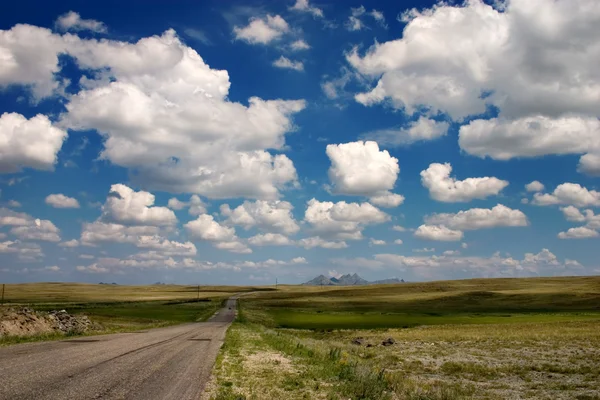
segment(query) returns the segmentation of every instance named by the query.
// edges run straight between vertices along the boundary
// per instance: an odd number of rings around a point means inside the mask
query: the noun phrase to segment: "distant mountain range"
[[[360,277],[358,274],[354,273],[355,274],[349,274],[343,275],[338,278],[332,277],[330,278],[323,275],[320,275],[309,281],[302,284],[302,285],[313,286],[346,286],[365,285],[388,284],[403,283],[405,280],[393,278],[375,281],[370,282]]]

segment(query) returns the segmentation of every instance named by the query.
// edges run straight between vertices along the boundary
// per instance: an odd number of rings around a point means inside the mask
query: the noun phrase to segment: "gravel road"
[[[235,317],[236,299],[228,299],[226,306],[207,322],[187,324],[136,332],[75,338],[59,341],[16,345],[0,349],[0,399],[20,400],[67,399],[198,399],[211,373],[212,368],[228,327]]]

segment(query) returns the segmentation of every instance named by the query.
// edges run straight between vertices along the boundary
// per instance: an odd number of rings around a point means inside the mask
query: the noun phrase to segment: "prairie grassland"
[[[152,328],[182,323],[206,320],[221,307],[223,300],[236,293],[252,290],[261,290],[261,288],[243,287],[219,287],[201,286],[199,292],[197,286],[160,285],[142,286],[100,285],[63,283],[6,284],[4,307],[27,306],[39,311],[59,310],[63,309],[72,314],[86,314],[94,324],[94,329],[87,334],[110,333]],[[31,341],[59,339],[65,337],[61,334],[47,334],[38,336],[14,337],[0,337],[0,345],[5,345]]]
[[[600,399],[600,278],[584,278],[475,280],[371,287],[337,288],[283,287],[282,291],[248,294],[241,301],[240,317],[229,331],[205,397],[213,400],[254,399],[466,399]],[[381,344],[390,337],[395,344],[387,346]],[[305,329],[289,329],[282,326],[292,326]]]
[[[13,304],[60,303],[69,303],[133,301],[167,300],[184,299],[198,299],[198,286],[172,285],[129,286],[125,285],[68,283],[26,283],[24,284],[7,284],[5,290],[5,302]],[[261,288],[234,286],[200,286],[200,298],[226,297],[234,293],[261,290]]]

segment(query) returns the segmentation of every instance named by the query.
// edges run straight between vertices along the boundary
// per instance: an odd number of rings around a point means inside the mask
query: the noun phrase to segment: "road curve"
[[[206,322],[187,324],[136,332],[84,337],[52,342],[45,342],[17,345],[0,349],[0,399],[20,400],[67,399],[131,399],[135,400],[162,399],[198,399],[211,373],[212,368],[228,327],[235,317],[236,298],[230,298],[222,310]]]

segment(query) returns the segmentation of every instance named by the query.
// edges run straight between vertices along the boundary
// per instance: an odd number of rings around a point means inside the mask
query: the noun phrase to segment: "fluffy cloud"
[[[55,24],[57,28],[63,31],[70,31],[68,30],[78,31],[87,30],[98,33],[107,33],[107,28],[104,23],[95,20],[89,19],[82,19],[78,13],[71,11],[63,15],[58,18]]]
[[[580,160],[578,166],[578,171],[586,174],[592,176],[600,176],[600,154],[595,154],[589,153],[580,157]]]
[[[45,220],[35,219],[26,225],[13,227],[10,231],[10,234],[15,236],[23,240],[34,240],[54,242],[59,242],[61,239],[59,234],[59,230],[50,220]]]
[[[511,120],[504,118],[495,118],[488,120],[475,120],[461,127],[459,131],[459,143],[461,148],[470,154],[482,157],[488,156],[498,160],[507,160],[517,157],[532,157],[550,154],[581,154],[591,152],[600,152],[600,122],[597,117],[584,118],[577,116],[551,117],[536,115]],[[583,160],[583,165],[591,165],[589,157],[587,163]]]
[[[23,24],[19,24],[8,30],[0,30],[0,53],[3,61],[0,65],[0,87],[21,84],[30,88],[36,100],[52,94],[60,87],[59,82],[55,80],[55,75],[60,69],[58,59],[58,55],[65,50],[65,44],[62,37],[54,34],[48,29]],[[66,133],[60,139],[61,144]],[[47,166],[47,161],[42,164]],[[47,155],[44,160],[48,159]]]
[[[583,222],[586,220],[586,216],[580,212],[580,210],[573,206],[568,206],[566,207],[562,207],[561,210],[568,221],[579,222]],[[592,214],[593,216],[593,211]]]
[[[370,197],[369,200],[372,203],[378,206],[388,208],[392,208],[397,207],[403,203],[405,199],[405,197],[401,195],[388,192],[384,192],[383,194],[375,196]]]
[[[596,237],[599,235],[597,231],[600,227],[600,214],[595,214],[592,210],[587,209],[582,212],[574,206],[561,207],[563,214],[568,221],[575,222],[586,222],[585,226],[578,227],[569,229],[565,232],[561,232],[558,234],[558,238],[563,239],[579,239],[583,238]]]
[[[302,62],[300,61],[293,61],[288,58],[284,56],[280,56],[280,58],[279,58],[273,62],[273,66],[284,69],[290,69],[298,71],[302,71],[304,70],[304,66]]]
[[[248,244],[255,246],[276,246],[291,245],[295,243],[286,236],[281,234],[275,233],[267,233],[265,234],[258,234],[248,239]]]
[[[97,243],[110,242],[135,244],[141,236],[151,236],[160,234],[159,227],[153,226],[127,226],[115,223],[105,222],[99,220],[89,223],[84,223],[82,229],[80,240],[81,244],[86,245],[94,245]]]
[[[575,228],[571,228],[564,232],[560,232],[557,236],[561,239],[575,239],[594,238],[600,236],[600,234],[595,230],[591,229],[587,227],[577,227]]]
[[[540,192],[544,190],[545,186],[540,182],[536,180],[537,181],[533,181],[528,184],[525,185],[525,189],[529,192]]]
[[[431,197],[436,200],[444,202],[467,202],[476,199],[484,199],[489,196],[496,195],[509,184],[507,181],[501,180],[494,177],[470,178],[460,181],[450,175],[453,169],[449,163],[442,164],[436,163],[432,163],[427,169],[421,172],[421,179],[423,186],[428,189]]]
[[[15,84],[27,85],[36,97],[45,97],[60,90],[58,55],[63,53],[73,57],[77,65],[90,76],[81,80],[82,91],[70,97],[60,121],[60,127],[75,130],[97,130],[104,138],[104,149],[99,157],[117,165],[137,170],[132,179],[147,188],[177,193],[188,192],[215,198],[240,197],[263,198],[278,198],[280,189],[296,182],[296,171],[291,160],[282,154],[272,155],[266,149],[281,149],[285,145],[284,134],[294,128],[290,116],[304,108],[304,101],[268,100],[251,97],[246,105],[227,100],[230,85],[228,72],[211,69],[196,51],[182,43],[172,29],[162,35],[143,38],[136,43],[107,40],[86,40],[70,34],[61,36],[44,29],[25,25],[18,25],[7,31],[0,31],[0,51],[7,60],[0,68],[0,86]],[[36,143],[36,150],[26,150],[24,160],[17,157],[23,152],[12,151],[2,158],[2,170],[18,170],[21,165],[50,170],[66,133],[52,128],[46,117],[35,117],[28,122],[34,132],[45,129],[26,143]],[[13,143],[27,149],[14,135],[13,126],[23,124],[24,118],[8,114],[3,117],[1,135],[9,137]]]
[[[564,183],[557,186],[552,194],[544,193],[535,193],[532,204],[543,206],[560,204],[571,205],[582,207],[591,206],[596,207],[600,206],[600,192],[589,190],[579,184],[571,183]]]
[[[408,127],[400,129],[386,129],[374,131],[363,135],[363,138],[373,140],[383,145],[394,146],[400,146],[422,141],[431,141],[446,135],[449,127],[449,123],[436,121],[426,117],[422,116],[416,121],[410,123]]]
[[[475,208],[459,212],[455,214],[449,213],[434,214],[426,217],[425,222],[429,225],[443,225],[449,228],[462,231],[467,230],[487,229],[497,227],[520,227],[529,225],[526,215],[519,210],[511,209],[503,205],[499,204],[490,209]]]
[[[311,199],[305,212],[305,221],[310,224],[311,230],[321,236],[329,236],[338,239],[343,239],[357,240],[362,238],[362,230],[366,224],[377,224],[385,222],[391,218],[388,215],[369,203],[347,203],[343,201],[335,203],[331,202],[321,202],[315,199]]]
[[[583,211],[584,220],[582,220],[586,222],[586,226],[592,229],[600,229],[600,214],[596,214],[592,211],[593,210],[587,209]]]
[[[380,151],[376,142],[368,141],[358,141],[339,145],[331,144],[327,146],[326,152],[331,162],[331,166],[328,173],[333,186],[333,191],[338,194],[370,196],[388,196],[396,181],[400,170],[397,159],[390,156],[389,152],[385,150]]]
[[[251,250],[239,240],[235,233],[235,229],[230,227],[223,226],[210,215],[204,214],[198,216],[198,218],[185,224],[184,227],[190,236],[194,238],[213,242],[213,245],[217,248],[237,253],[251,253]]]
[[[221,225],[210,215],[204,214],[199,216],[196,220],[188,222],[184,226],[185,228],[192,237],[204,240],[218,242],[227,241],[231,241],[235,239],[235,229]]]
[[[290,6],[290,10],[302,12],[306,12],[311,14],[315,17],[319,17],[320,18],[324,17],[324,15],[321,9],[310,5],[308,0],[296,0],[295,4],[291,7]]]
[[[414,236],[421,239],[439,241],[461,241],[464,235],[462,231],[457,230],[453,230],[443,226],[422,225],[417,228],[414,234]]]
[[[61,147],[64,140],[67,136],[67,132],[54,126],[46,116],[40,114],[27,120],[22,114],[12,113],[5,113],[0,116],[0,173],[12,173],[17,172],[26,167],[41,170],[53,170],[57,159],[57,154]],[[2,68],[0,65],[0,84],[2,84]],[[0,54],[2,54],[2,48],[0,43]]]
[[[79,242],[77,239],[73,239],[61,243],[57,246],[70,248],[78,247],[79,246]]]
[[[355,95],[356,100],[367,106],[388,100],[391,105],[410,114],[425,109],[429,114],[445,113],[455,120],[482,115],[490,104],[500,109],[499,117],[489,120],[475,120],[460,129],[459,143],[462,149],[471,154],[501,159],[548,154],[594,154],[580,162],[580,170],[589,172],[598,156],[598,99],[600,95],[600,78],[595,67],[600,63],[600,46],[591,38],[599,35],[600,7],[595,0],[558,1],[518,0],[490,5],[480,0],[473,0],[460,5],[438,4],[429,9],[408,11],[401,17],[406,24],[402,38],[374,45],[362,57],[356,49],[347,54],[347,60],[359,73],[380,79],[372,90]]]
[[[15,254],[20,261],[29,262],[34,262],[39,261],[44,257],[44,253],[42,252],[41,248],[38,244],[32,243],[22,242],[18,240],[14,241],[10,241],[0,242],[0,254]]]
[[[31,216],[25,213],[16,212],[7,208],[2,207],[0,210],[0,226],[24,226],[29,225],[32,220],[33,220]]]
[[[279,38],[289,31],[289,26],[285,20],[279,15],[268,15],[263,18],[252,18],[247,26],[243,27],[234,27],[234,32],[236,39],[245,41],[251,44],[267,44]]]
[[[370,238],[369,242],[371,245],[375,245],[377,246],[382,245],[386,245],[386,241],[384,240],[380,240],[372,238]]]
[[[461,277],[505,277],[551,275],[575,275],[583,272],[581,264],[573,260],[566,260],[562,262],[551,252],[547,249],[542,249],[538,254],[526,253],[521,261],[510,257],[502,257],[498,252],[490,257],[469,257],[461,256],[455,253],[450,254],[415,257],[411,257],[394,254],[376,254],[371,262],[375,262],[374,267],[383,265],[397,268],[408,272],[410,276],[416,279],[434,280]]]
[[[50,194],[45,199],[45,203],[55,208],[78,208],[80,207],[79,203],[77,199],[66,196],[62,194]]]
[[[301,39],[295,41],[290,44],[290,49],[294,51],[297,51],[310,49],[310,45],[305,41]]]
[[[298,242],[298,244],[306,249],[311,249],[317,247],[328,249],[342,249],[348,247],[345,241],[328,241],[321,238],[322,237],[314,236],[316,237],[311,237],[300,239]]]
[[[97,262],[87,266],[76,266],[77,271],[88,273],[121,273],[126,270],[134,268],[142,270],[153,269],[182,270],[197,271],[221,269],[221,270],[240,271],[243,269],[271,269],[279,267],[300,265],[308,263],[306,259],[302,257],[298,257],[288,260],[281,260],[269,259],[262,261],[221,262],[213,263],[213,262],[197,260],[192,258],[175,259],[171,257],[165,258],[154,258],[146,253],[138,253],[122,259],[109,257],[97,259]]]
[[[193,243],[189,242],[182,243],[165,239],[159,236],[153,235],[155,236],[140,236],[136,244],[137,248],[150,249],[164,256],[195,256],[197,252],[196,246]]]
[[[6,208],[0,208],[0,226],[13,226],[9,232],[12,235],[24,240],[34,240],[54,242],[60,242],[60,231],[51,221],[47,220],[35,219],[31,216],[25,213],[19,213]]]
[[[227,204],[221,205],[221,214],[227,218],[227,223],[244,227],[246,229],[256,227],[265,232],[275,232],[282,233],[286,235],[297,233],[300,229],[292,214],[293,206],[288,201],[266,201],[258,200],[254,202],[246,201],[241,205],[232,210]]]
[[[600,49],[595,42],[588,39],[598,34],[597,21],[600,16],[600,9],[594,0],[560,1],[549,3],[542,0],[516,0],[506,4],[505,10],[497,10],[481,1],[477,0],[458,6],[441,4],[422,11],[412,10],[402,15],[405,23],[403,38],[375,45],[361,58],[355,50],[347,55],[348,62],[363,73],[375,76],[382,75],[371,99],[380,101],[389,96],[396,107],[404,107],[410,112],[420,105],[428,105],[435,111],[447,112],[455,118],[484,113],[487,102],[499,106],[502,114],[512,116],[542,112],[548,115],[556,115],[565,112],[595,113],[600,85],[594,66],[599,61]],[[481,91],[494,91],[489,97],[481,96]],[[545,13],[538,13],[542,7]]]
[[[139,225],[160,226],[176,224],[177,220],[173,211],[165,207],[153,207],[155,196],[149,192],[141,191],[137,192],[130,188],[122,184],[116,184],[111,186],[109,194],[105,203],[102,209],[102,220],[124,224]]]
[[[189,202],[183,202],[177,199],[178,198],[173,198],[169,199],[168,203],[168,207],[174,210],[180,210],[184,208],[189,207],[188,213],[194,216],[206,213],[207,211],[206,205],[201,199],[198,195],[191,195]]]

